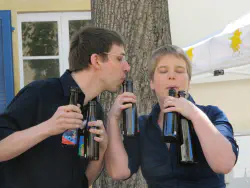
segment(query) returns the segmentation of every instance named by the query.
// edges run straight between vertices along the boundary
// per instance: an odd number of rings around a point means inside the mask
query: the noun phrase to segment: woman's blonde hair
[[[154,73],[158,63],[161,57],[165,56],[166,55],[173,55],[184,60],[186,62],[188,77],[189,75],[189,80],[191,80],[192,72],[192,67],[191,62],[185,53],[180,47],[172,45],[165,45],[153,51],[152,56],[151,54],[150,64],[149,75],[151,80],[153,80]]]

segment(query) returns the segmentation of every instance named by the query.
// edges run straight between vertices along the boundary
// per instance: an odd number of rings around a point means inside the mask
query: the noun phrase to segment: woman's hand
[[[183,97],[177,98],[171,96],[167,96],[164,101],[163,107],[164,107],[163,113],[170,112],[177,112],[181,114],[188,119],[191,120],[194,118],[199,111],[197,107],[191,102],[184,98]]]
[[[115,101],[110,110],[108,113],[108,117],[112,119],[113,118],[117,120],[120,120],[121,115],[123,110],[127,108],[132,107],[132,103],[136,103],[136,96],[132,93],[129,92],[125,92],[121,94],[115,99]]]

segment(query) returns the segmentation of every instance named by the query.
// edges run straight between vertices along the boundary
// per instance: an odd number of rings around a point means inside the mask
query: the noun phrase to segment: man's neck
[[[81,89],[82,91],[85,95],[84,105],[85,105],[91,100],[97,96],[102,92],[104,91],[104,89],[101,81],[98,76],[93,72],[89,70],[82,70],[82,71],[70,73],[75,81]]]

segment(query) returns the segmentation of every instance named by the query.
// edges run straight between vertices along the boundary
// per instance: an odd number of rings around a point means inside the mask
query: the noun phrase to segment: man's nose
[[[124,63],[124,69],[126,72],[130,72],[131,67],[127,61],[125,62]]]

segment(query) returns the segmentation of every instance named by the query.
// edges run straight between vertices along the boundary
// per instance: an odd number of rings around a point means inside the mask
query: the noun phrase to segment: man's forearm
[[[12,134],[0,141],[0,162],[9,160],[18,156],[34,146],[39,143],[45,139],[49,137],[49,135],[45,125],[46,123],[47,122],[43,122],[43,123],[21,131],[18,131]]]

